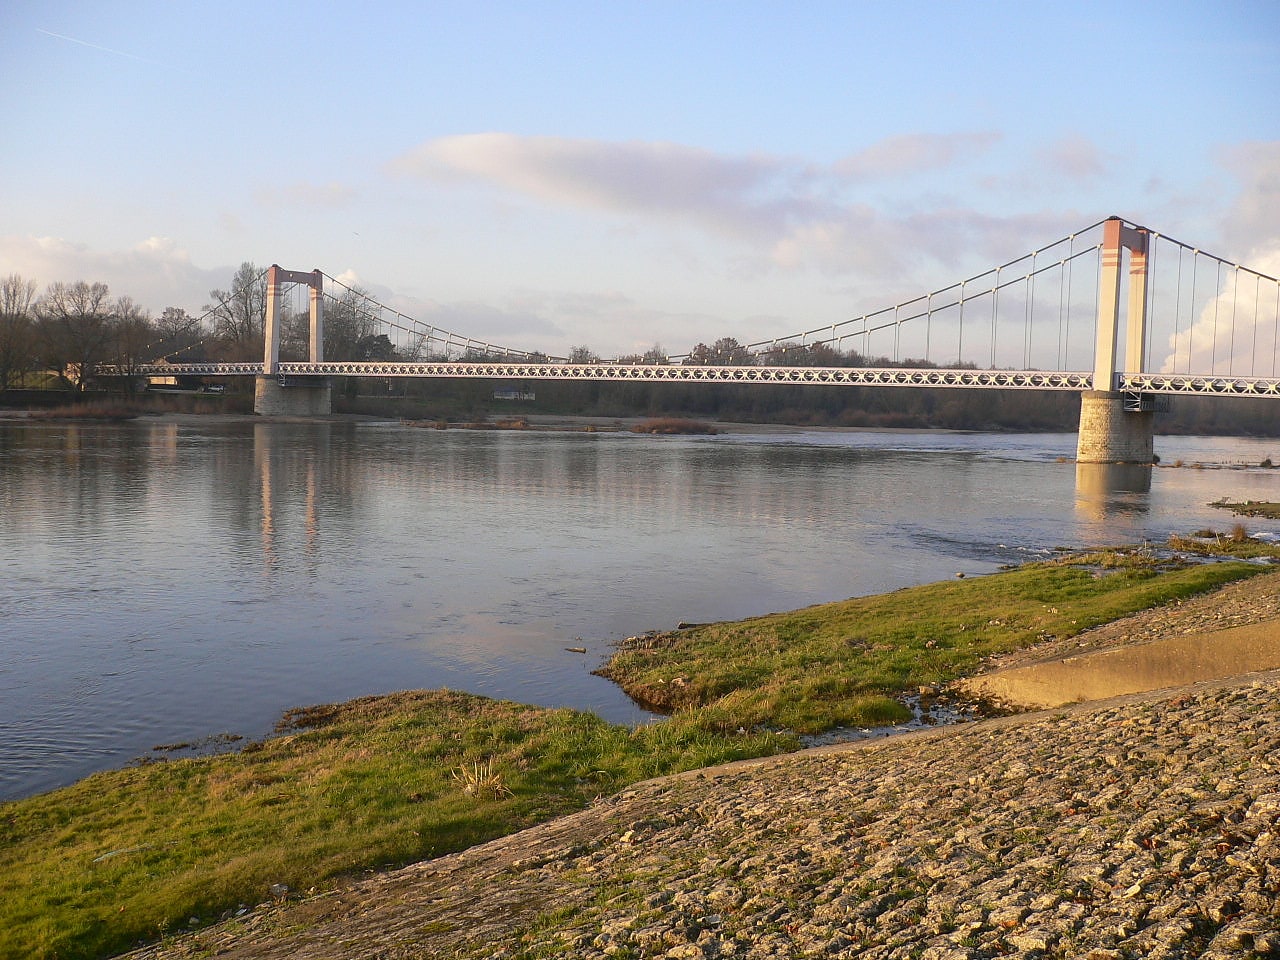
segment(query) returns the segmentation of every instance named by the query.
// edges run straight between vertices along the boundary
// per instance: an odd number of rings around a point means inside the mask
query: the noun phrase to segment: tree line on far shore
[[[229,290],[212,290],[203,314],[195,318],[181,307],[168,307],[155,317],[127,296],[113,296],[107,284],[99,282],[53,282],[40,292],[36,282],[16,274],[0,279],[0,393],[12,388],[58,386],[70,391],[83,392],[97,366],[112,365],[123,374],[127,390],[134,378],[129,374],[140,365],[168,359],[174,362],[249,361],[262,359],[267,298],[266,271],[247,261],[238,269]],[[327,303],[325,314],[325,342],[327,354],[335,359],[395,360],[397,351],[364,306],[365,292],[353,287]],[[284,311],[281,320],[281,358],[306,359],[309,335],[307,312]]]

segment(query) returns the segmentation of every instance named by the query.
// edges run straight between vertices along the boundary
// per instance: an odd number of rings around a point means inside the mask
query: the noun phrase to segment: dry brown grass
[[[637,433],[669,435],[714,435],[719,432],[708,423],[696,420],[670,417],[646,419],[632,426],[631,431]]]

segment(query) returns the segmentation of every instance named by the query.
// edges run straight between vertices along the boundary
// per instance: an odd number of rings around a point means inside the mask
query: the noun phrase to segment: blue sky
[[[673,352],[729,334],[745,342],[830,323],[945,285],[1115,213],[1274,274],[1280,266],[1280,3],[1158,3],[501,3],[9,2],[1,12],[0,269],[38,282],[101,280],[157,313],[171,305],[197,313],[243,260],[325,272],[363,285],[408,314],[479,338],[560,354],[581,343],[609,356],[662,344]]]

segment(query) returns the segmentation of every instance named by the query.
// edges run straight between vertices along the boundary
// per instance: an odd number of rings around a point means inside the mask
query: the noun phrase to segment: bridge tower
[[[1152,463],[1154,456],[1154,411],[1142,397],[1116,391],[1117,373],[1142,373],[1145,365],[1148,232],[1130,227],[1117,217],[1104,223],[1093,389],[1082,394],[1077,451],[1077,463]],[[1129,253],[1129,268],[1125,350],[1122,368],[1117,354],[1120,324],[1122,260],[1126,249]]]
[[[281,286],[286,283],[306,284],[309,288],[309,362],[316,363],[323,362],[323,275],[320,269],[309,272],[285,270],[273,264],[267,273],[267,299],[264,332],[264,357],[263,376],[256,378],[254,412],[260,415],[281,415],[306,416],[327,415],[332,412],[331,386],[327,378],[287,378],[279,373],[280,317]]]

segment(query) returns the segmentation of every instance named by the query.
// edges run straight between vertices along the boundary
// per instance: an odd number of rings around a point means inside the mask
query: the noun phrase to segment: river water
[[[274,423],[188,419],[107,424],[0,423],[0,799],[26,796],[153,753],[154,746],[204,742],[223,734],[260,738],[286,708],[408,688],[448,687],[539,704],[584,707],[620,723],[647,719],[615,686],[591,674],[621,637],[686,622],[737,618],[998,568],[1045,555],[1051,548],[1157,540],[1201,527],[1229,528],[1235,518],[1206,505],[1215,498],[1280,500],[1280,470],[1076,468],[1072,434],[1015,435],[821,431],[734,432],[710,438],[644,437],[623,433],[535,433],[425,430],[395,423]],[[1163,463],[1253,464],[1280,457],[1280,440],[1157,438]],[[1277,529],[1277,523],[1248,521],[1251,529]]]

